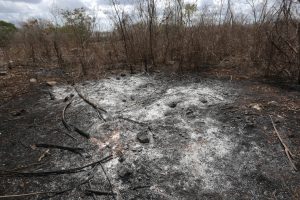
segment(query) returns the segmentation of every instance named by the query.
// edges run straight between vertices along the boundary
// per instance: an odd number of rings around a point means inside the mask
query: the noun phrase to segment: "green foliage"
[[[70,33],[75,37],[76,42],[81,46],[87,43],[93,32],[93,27],[96,19],[88,15],[86,9],[84,8],[77,8],[73,10],[62,10],[61,14],[64,20],[64,26],[61,28],[63,32]]]
[[[14,24],[10,23],[0,20],[0,47],[4,47],[8,45],[10,41],[17,29]]]

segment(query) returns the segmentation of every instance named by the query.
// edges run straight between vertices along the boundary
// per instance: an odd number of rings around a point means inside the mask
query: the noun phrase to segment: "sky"
[[[108,29],[111,25],[111,20],[109,20],[109,16],[112,11],[110,0],[0,0],[0,20],[8,21],[17,25],[29,19],[34,18],[53,19],[53,15],[51,14],[51,10],[56,7],[62,9],[72,9],[82,7],[84,7],[97,16],[98,20],[101,25],[103,29]],[[212,5],[217,6],[221,0],[185,0],[185,2],[193,3],[197,2],[199,8],[200,7],[206,5]],[[124,7],[124,9],[130,12],[135,10],[134,3],[135,0],[119,0],[120,4]],[[239,7],[245,10],[245,4],[240,4]],[[161,5],[162,0],[157,0]],[[254,0],[259,2],[261,0]],[[241,2],[240,0],[236,2]]]

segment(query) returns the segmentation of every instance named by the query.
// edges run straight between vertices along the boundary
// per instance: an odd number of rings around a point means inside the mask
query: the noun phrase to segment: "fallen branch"
[[[278,131],[272,118],[270,114],[270,118],[274,129],[276,133],[278,138],[279,138],[280,142],[284,149],[286,155],[290,163],[290,164],[295,171],[297,171],[297,169],[295,165],[292,160],[294,156],[288,147],[284,142]]]
[[[99,118],[103,119],[102,120],[106,121],[103,116],[102,117],[101,111],[105,113],[107,113],[107,111],[105,109],[101,108],[89,100],[82,94],[80,92],[76,86],[74,86],[75,90],[80,98],[95,109],[97,111]]]
[[[85,193],[88,195],[93,195],[91,194],[100,195],[109,195],[114,196],[118,194],[109,192],[95,190],[87,189],[86,188]]]
[[[24,176],[41,176],[54,175],[65,174],[72,173],[76,173],[88,167],[91,167],[99,164],[109,160],[112,158],[112,155],[108,155],[110,156],[104,157],[104,158],[100,160],[83,166],[75,168],[70,169],[58,170],[45,171],[37,172],[22,172],[12,171],[2,170],[5,172],[9,174],[14,174]]]
[[[48,192],[37,192],[24,194],[20,194],[8,195],[0,196],[0,199],[9,198],[15,198],[19,197],[34,196],[44,194],[56,194],[60,192],[50,191]]]
[[[120,116],[116,118],[127,121],[133,123],[143,126],[147,125],[147,123],[139,122],[128,118],[122,117],[124,116]]]
[[[65,119],[65,113],[68,107],[71,105],[72,101],[70,101],[64,108],[62,114],[62,121],[64,125],[68,131],[72,131],[72,129],[70,125],[69,125]],[[76,140],[78,139],[76,138],[70,134],[68,133],[64,133],[67,135],[73,139]]]
[[[58,195],[59,194],[61,194],[71,191],[88,182],[94,177],[92,176],[93,177],[88,177],[87,180],[83,181],[82,182],[78,184],[73,187],[65,189],[66,190],[57,191],[41,192],[37,192],[22,194],[18,194],[8,195],[0,196],[0,199],[9,198],[16,198],[20,197],[35,196],[45,194],[55,194],[51,197]]]
[[[75,131],[84,137],[86,137],[88,140],[90,138],[90,134],[74,126],[72,127],[74,127],[74,131]]]
[[[63,146],[48,144],[35,144],[35,147],[44,148],[56,148],[58,149],[70,151],[77,154],[80,154],[80,150],[81,151],[85,150],[83,148],[71,147]]]

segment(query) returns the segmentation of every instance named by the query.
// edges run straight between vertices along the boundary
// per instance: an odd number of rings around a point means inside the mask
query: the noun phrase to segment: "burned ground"
[[[52,87],[41,85],[32,85],[30,91],[1,106],[0,148],[1,180],[0,195],[20,194],[45,191],[60,191],[72,187],[71,191],[51,196],[43,195],[31,196],[27,199],[93,199],[85,194],[85,190],[91,187],[96,190],[110,192],[109,178],[117,199],[300,199],[299,173],[293,170],[274,131],[270,118],[272,117],[284,141],[295,155],[294,162],[299,169],[300,143],[300,92],[294,88],[283,87],[251,81],[223,80],[195,75],[187,75],[182,77],[162,75],[157,73],[152,75],[142,74],[122,74],[112,75],[97,81],[85,81],[75,85],[59,84]],[[44,176],[18,176],[7,171],[30,172],[47,171],[55,169],[68,169],[94,162],[112,154],[112,159],[103,164],[104,172],[100,165],[75,173]],[[66,120],[92,136],[89,140],[74,132],[68,132],[61,121],[62,111],[69,101],[73,101],[66,111]],[[44,143],[84,148],[84,151],[80,154],[60,150],[34,147],[39,143]],[[105,121],[98,116],[94,108],[77,95],[75,88],[91,102],[104,109],[108,112],[101,112]],[[85,181],[89,176],[93,176],[89,184],[85,183],[75,188],[80,183]],[[110,196],[99,196],[98,199],[112,199]],[[76,137],[76,141],[66,135],[66,132]],[[48,91],[53,95],[54,101],[50,97]]]

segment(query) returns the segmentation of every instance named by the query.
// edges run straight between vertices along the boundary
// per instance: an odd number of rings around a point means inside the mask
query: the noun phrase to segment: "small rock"
[[[56,85],[58,83],[55,81],[49,81],[48,80],[47,85],[52,87]]]
[[[177,105],[177,103],[176,102],[172,102],[167,105],[171,108],[175,108]]]
[[[144,149],[143,148],[142,146],[138,144],[138,145],[133,146],[131,149],[133,152],[140,152]]]
[[[255,110],[261,111],[262,109],[261,105],[257,104],[253,104],[250,106],[254,109],[257,109]]]
[[[30,83],[37,83],[37,79],[33,78],[31,78],[30,81]]]
[[[119,162],[121,162],[121,163],[125,161],[125,159],[124,155],[119,156],[119,160],[118,158]]]
[[[144,132],[139,132],[137,135],[137,140],[138,138],[139,142],[144,143],[149,143],[150,142],[150,138],[148,132],[146,131],[142,131]]]
[[[205,99],[203,99],[200,101],[204,104],[208,103],[209,102]]]
[[[124,98],[122,101],[123,102],[125,102],[123,103],[127,102]]]
[[[0,72],[0,76],[5,76],[9,73],[5,70],[1,70]]]
[[[132,166],[131,166],[128,164],[123,164],[119,166],[117,170],[117,172],[119,176],[119,177],[124,178],[125,178],[131,175],[132,173],[133,175],[133,171]]]
[[[268,101],[268,105],[273,106],[278,106],[279,105],[278,102],[274,101],[270,101],[269,103]]]
[[[190,115],[194,113],[194,111],[190,108],[188,108],[186,112],[186,115]]]
[[[66,102],[71,98],[68,96],[64,98],[64,102]]]
[[[131,101],[134,101],[135,99],[135,98],[132,94],[130,97]]]
[[[14,111],[11,113],[13,117],[14,116],[17,117],[15,116],[20,116],[26,112],[26,110],[24,109],[20,109],[22,110]]]
[[[116,80],[120,80],[120,77],[116,77]]]
[[[276,124],[281,123],[285,122],[284,121],[284,118],[283,117],[278,115],[275,119],[274,121]]]
[[[127,75],[123,73],[119,76],[124,77]]]

